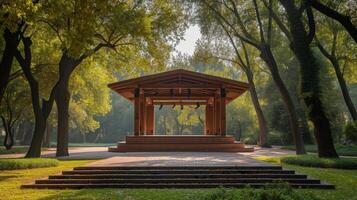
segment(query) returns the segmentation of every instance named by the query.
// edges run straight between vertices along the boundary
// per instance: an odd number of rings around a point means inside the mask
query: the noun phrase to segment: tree
[[[2,1],[0,4],[1,8],[0,15],[1,16],[0,23],[0,31],[3,37],[5,44],[4,48],[2,51],[2,56],[0,62],[0,106],[5,91],[9,81],[12,77],[18,75],[15,73],[11,75],[11,70],[15,53],[20,41],[20,34],[26,30],[26,24],[32,20],[32,16],[36,13],[37,9],[38,9],[37,0],[21,0],[19,1]]]
[[[290,126],[292,130],[295,142],[297,155],[306,153],[304,147],[301,133],[298,122],[298,119],[295,108],[289,93],[279,73],[278,66],[271,48],[272,42],[272,34],[273,32],[271,11],[272,4],[271,0],[269,3],[268,16],[266,19],[267,27],[263,26],[263,21],[259,10],[259,6],[256,1],[253,1],[253,5],[245,4],[244,16],[241,9],[239,13],[236,2],[232,0],[228,2],[223,1],[221,2],[214,2],[202,1],[203,6],[206,6],[211,12],[218,22],[226,32],[231,34],[231,37],[236,37],[243,42],[252,46],[259,50],[261,59],[265,62],[282,97],[286,108],[289,114]],[[255,21],[250,17],[255,15],[256,19]],[[254,13],[251,12],[252,9]]]
[[[347,63],[354,59],[350,53],[353,49],[357,50],[356,46],[336,23],[326,18],[320,19],[325,21],[325,26],[323,26],[322,22],[318,23],[322,25],[319,27],[326,31],[317,32],[317,35],[321,35],[321,37],[315,36],[316,44],[320,51],[329,61],[332,65],[334,69],[338,82],[340,86],[343,97],[347,107],[353,120],[357,120],[357,112],[355,107],[350,96],[347,85],[342,72],[340,62],[345,62],[347,67]],[[330,35],[326,35],[327,32]]]
[[[2,106],[0,112],[0,116],[5,132],[4,145],[7,149],[11,149],[14,144],[14,130],[15,126],[23,115],[23,113],[27,107],[27,103],[26,99],[28,92],[24,87],[24,81],[20,80],[15,82],[15,81],[8,85],[3,99],[4,101],[4,106]]]
[[[310,7],[304,7],[304,4],[299,7],[297,7],[293,1],[288,1],[280,0],[281,5],[284,7],[290,27],[289,33],[287,33],[288,28],[282,28],[282,22],[280,26],[285,34],[291,39],[291,47],[300,64],[301,82],[301,95],[307,107],[308,114],[310,119],[314,125],[315,138],[318,145],[318,153],[319,157],[338,157],[333,142],[330,123],[325,111],[321,97],[321,88],[319,75],[319,71],[321,67],[314,53],[311,49],[310,45],[315,33],[315,24],[312,11]],[[305,31],[305,26],[303,20],[303,14],[305,11],[308,18],[309,32]]]

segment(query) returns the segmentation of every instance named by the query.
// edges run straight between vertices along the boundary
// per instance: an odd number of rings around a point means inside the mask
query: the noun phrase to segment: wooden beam
[[[178,88],[187,89],[216,89],[220,87],[219,85],[209,84],[149,84],[147,85],[142,85],[141,87],[145,89],[180,89]]]
[[[165,95],[161,96],[147,95],[149,96],[145,96],[151,98],[153,100],[207,100],[212,96],[203,95],[187,96],[179,96],[173,95],[175,96],[169,96]]]

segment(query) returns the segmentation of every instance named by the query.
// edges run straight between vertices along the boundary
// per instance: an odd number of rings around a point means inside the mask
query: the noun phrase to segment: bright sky
[[[199,26],[195,25],[191,26],[186,30],[184,35],[184,39],[179,42],[175,49],[180,52],[185,54],[192,55],[194,51],[196,41],[201,38],[201,35]]]

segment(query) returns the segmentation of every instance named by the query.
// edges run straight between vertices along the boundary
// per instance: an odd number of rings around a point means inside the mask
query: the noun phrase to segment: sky
[[[184,36],[184,39],[179,42],[175,49],[179,52],[183,53],[184,54],[192,55],[194,51],[196,41],[201,38],[201,36],[200,29],[198,25],[193,25],[189,27],[188,27],[187,31],[186,29]]]

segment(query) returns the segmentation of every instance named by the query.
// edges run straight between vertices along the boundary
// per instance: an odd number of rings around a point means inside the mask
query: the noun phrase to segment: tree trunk
[[[59,70],[60,78],[58,86],[56,89],[56,93],[55,98],[56,103],[58,112],[57,138],[57,145],[56,156],[60,157],[61,156],[69,156],[68,148],[69,128],[69,108],[70,98],[69,85],[69,81],[71,74],[75,68],[80,62],[80,61],[70,57],[64,52],[61,58],[59,65]]]
[[[249,89],[251,97],[254,107],[258,120],[259,128],[259,145],[262,147],[270,147],[270,146],[267,142],[266,138],[268,133],[268,129],[266,120],[259,102],[258,96],[256,91],[255,84],[253,78],[253,74],[250,70],[249,72],[246,72],[247,76],[248,82],[250,85],[250,89]]]
[[[3,38],[5,42],[5,45],[0,63],[0,106],[6,88],[9,80],[12,65],[14,57],[15,52],[19,43],[19,33],[17,32],[11,33],[9,29],[5,29],[3,33]]]
[[[51,139],[52,129],[52,125],[51,127],[50,123],[47,122],[46,125],[46,132],[43,144],[42,143],[43,147],[45,147],[50,148],[51,144]]]
[[[9,123],[9,121],[4,118],[6,117],[1,116],[2,121],[4,129],[5,129],[5,137],[3,143],[3,144],[7,150],[10,150],[12,147],[14,143],[13,138],[11,123],[10,121]]]
[[[57,137],[57,147],[56,156],[60,157],[61,156],[67,156],[69,155],[68,148],[68,143],[69,119],[69,110],[70,94],[68,90],[68,81],[63,81],[59,86],[56,95],[55,99],[57,107],[58,112],[58,116]]]
[[[290,126],[294,140],[296,148],[296,154],[306,154],[305,148],[304,146],[302,134],[300,130],[298,119],[294,105],[291,97],[283,81],[280,76],[278,69],[278,67],[273,54],[271,51],[270,47],[267,45],[263,45],[262,49],[261,50],[261,57],[266,63],[271,73],[273,79],[281,95],[286,109],[288,113]]]
[[[30,147],[25,157],[41,157],[41,151],[42,143],[46,127],[46,122],[49,115],[52,109],[53,101],[53,89],[52,89],[50,97],[48,101],[42,100],[42,108],[39,102],[41,102],[40,98],[39,85],[37,81],[33,75],[31,71],[31,64],[32,60],[31,49],[31,45],[32,43],[31,38],[22,36],[22,40],[24,45],[24,51],[25,57],[22,57],[21,53],[16,49],[15,56],[21,67],[28,82],[30,87],[32,104],[33,109],[35,118],[35,126],[34,131],[31,142]]]
[[[314,132],[318,147],[318,153],[319,157],[338,157],[333,142],[330,124],[322,104],[321,97],[322,93],[319,78],[319,64],[310,48],[310,42],[302,21],[301,12],[295,6],[293,1],[280,0],[286,11],[288,16],[288,20],[290,24],[290,31],[292,35],[292,40],[291,47],[300,64],[301,81],[301,95],[308,109],[308,115],[314,126]]]
[[[344,100],[353,120],[356,121],[357,119],[357,114],[356,109],[353,103],[348,90],[345,80],[342,73],[340,69],[339,63],[338,63],[337,59],[332,59],[331,61],[335,71],[343,96]]]

